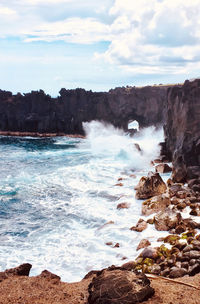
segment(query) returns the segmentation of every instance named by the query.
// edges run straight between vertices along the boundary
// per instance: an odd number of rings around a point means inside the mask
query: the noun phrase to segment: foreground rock
[[[134,304],[146,300],[154,294],[154,289],[150,286],[150,282],[144,274],[138,274],[122,269],[116,269],[109,268],[104,270],[99,274],[93,280],[89,287],[89,293],[88,304]]]
[[[139,199],[147,199],[153,196],[155,196],[161,194],[165,192],[167,188],[165,184],[159,174],[160,173],[156,173],[150,172],[149,173],[147,177],[142,177],[139,182],[137,186],[135,187],[136,193],[136,198]]]
[[[94,278],[98,276],[101,272],[99,271],[94,271],[91,273],[84,279],[76,283],[66,283],[59,280],[56,275],[52,274],[45,270],[41,275],[35,277],[19,276],[12,276],[0,282],[0,304],[67,304],[88,304],[88,300],[89,294],[88,289]],[[199,290],[191,286],[199,287],[200,285],[200,274],[193,277],[185,277],[181,278],[181,282],[191,284],[189,287],[178,283],[180,279],[176,279],[177,282],[165,281],[159,278],[154,279],[150,279],[151,283],[151,288],[155,290],[155,294],[150,298],[141,303],[148,304],[171,304],[169,303],[178,304],[199,304]],[[125,292],[126,288],[119,291],[123,294]],[[141,283],[144,277],[141,274],[142,280],[138,282]],[[112,304],[116,304],[117,302],[113,300]],[[143,288],[140,284],[138,288]],[[133,273],[129,271],[130,274],[133,275]],[[133,285],[134,287],[134,280]]]

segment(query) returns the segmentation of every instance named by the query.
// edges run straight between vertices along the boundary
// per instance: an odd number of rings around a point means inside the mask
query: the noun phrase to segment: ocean
[[[156,244],[157,238],[166,233],[155,231],[153,226],[149,225],[148,229],[140,233],[129,230],[141,217],[141,201],[135,199],[135,187],[141,176],[146,175],[150,170],[154,170],[150,162],[159,155],[159,148],[158,143],[163,140],[163,130],[156,131],[153,127],[145,129],[134,137],[110,126],[95,121],[84,124],[86,138],[55,137],[47,138],[17,137],[0,136],[0,250],[0,271],[26,263],[32,263],[31,275],[38,275],[42,270],[46,269],[61,276],[61,280],[69,282],[78,281],[91,270],[100,269],[112,265],[120,265],[135,258],[139,254],[136,250],[138,244],[141,239],[148,237],[152,244]],[[129,209],[117,209],[117,205],[123,202],[131,204]],[[135,142],[141,146],[142,153],[134,146]],[[107,242],[113,242],[110,246],[106,245]],[[169,175],[165,174],[164,178],[168,179]],[[114,247],[118,242],[119,246]]]

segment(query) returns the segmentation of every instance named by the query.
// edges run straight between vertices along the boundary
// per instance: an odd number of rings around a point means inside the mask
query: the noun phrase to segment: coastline
[[[23,137],[41,137],[39,138],[46,137],[63,137],[80,138],[85,138],[85,136],[83,135],[77,134],[73,134],[57,133],[46,133],[32,132],[28,132],[10,131],[0,131],[0,136],[6,136]]]

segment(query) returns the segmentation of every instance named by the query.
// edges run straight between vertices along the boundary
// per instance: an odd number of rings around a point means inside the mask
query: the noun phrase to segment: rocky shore
[[[154,96],[155,89],[136,90],[136,88],[111,91],[108,96],[103,93],[94,95],[83,90],[61,91],[61,96],[56,107],[55,121],[59,123],[63,121],[63,110],[71,125],[65,128],[60,126],[57,133],[73,129],[73,133],[81,133],[81,124],[85,119],[84,113],[89,112],[88,101],[92,99],[95,105],[95,113],[104,113],[104,105],[107,113],[104,118],[117,126],[125,127],[129,118],[138,119],[140,126],[151,125],[153,118],[155,125],[165,123],[165,143],[161,144],[161,159],[154,162],[155,171],[141,178],[136,188],[136,198],[142,200],[141,207],[142,216],[148,216],[148,219],[139,219],[137,224],[129,229],[138,232],[148,229],[148,225],[154,225],[157,231],[169,231],[166,237],[158,239],[159,246],[153,248],[149,239],[143,239],[138,245],[138,257],[134,260],[126,263],[119,267],[112,266],[106,269],[89,272],[82,281],[75,283],[67,283],[61,282],[60,277],[46,270],[36,277],[28,277],[31,266],[30,264],[24,264],[16,268],[0,273],[0,303],[25,303],[31,304],[35,303],[102,304],[132,304],[140,302],[151,304],[198,304],[200,291],[200,158],[200,79],[192,82],[186,81],[183,86],[176,86],[168,89],[167,100],[161,105],[162,111],[160,109],[160,99]],[[23,97],[19,95],[13,97],[11,93],[1,91],[2,104],[9,110],[0,110],[2,121],[1,130],[5,132],[10,131],[18,133],[20,124],[26,122],[28,127],[27,132],[41,133],[45,130],[52,133],[50,129],[43,127],[49,125],[49,118],[41,119],[36,112],[33,101],[40,100],[42,105],[53,107],[49,98],[42,92],[32,93]],[[165,183],[159,174],[171,171],[167,161],[172,161],[172,177]],[[28,106],[23,112],[21,106],[21,100],[29,100],[29,96],[31,101],[31,113]],[[11,109],[15,109],[15,97],[21,111],[15,117],[11,115]],[[127,100],[133,100],[132,93],[137,103],[131,103],[129,110],[122,115],[123,110],[127,105]],[[17,130],[11,130],[9,121],[16,122]],[[72,120],[74,114],[78,107],[80,111],[76,118]],[[149,107],[150,111],[145,110],[148,102],[155,106]],[[147,116],[157,108],[156,116]],[[100,119],[96,114],[86,119]],[[116,208],[129,208],[129,205],[121,205]],[[166,87],[164,92],[158,91],[166,97]],[[144,104],[140,102],[143,95]],[[99,98],[104,99],[100,103]],[[119,186],[123,185],[119,180]],[[116,99],[119,104],[117,108]]]

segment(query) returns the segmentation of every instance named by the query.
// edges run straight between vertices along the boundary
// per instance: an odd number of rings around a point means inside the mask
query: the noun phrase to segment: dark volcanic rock
[[[164,127],[166,140],[166,145],[167,149],[171,154],[173,165],[173,181],[184,182],[193,179],[200,179],[200,78],[192,82],[186,81],[182,87],[177,86],[169,89],[167,101],[167,112],[166,123]]]
[[[130,120],[138,120],[140,127],[144,127],[152,125],[163,125],[164,119],[164,105],[166,102],[166,97],[167,87],[149,87],[137,88],[133,87],[125,88],[117,88],[108,92],[98,92],[86,91],[83,89],[68,90],[64,89],[59,90],[60,96],[56,98],[52,98],[41,90],[25,94],[12,95],[12,93],[0,90],[0,131],[12,131],[29,132],[48,133],[83,134],[82,122],[94,120],[99,120],[111,123],[115,126],[127,130],[128,124]]]
[[[123,269],[119,269],[108,269],[104,270],[95,278],[89,286],[89,293],[88,304],[134,304],[146,300],[154,294],[154,289],[150,286],[150,282],[144,274],[137,274],[133,272]]]

